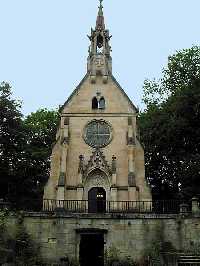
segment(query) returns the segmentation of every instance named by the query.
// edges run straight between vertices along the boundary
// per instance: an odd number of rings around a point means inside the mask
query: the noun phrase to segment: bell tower
[[[112,36],[109,35],[109,30],[106,29],[105,26],[103,10],[102,1],[104,0],[100,0],[100,4],[97,17],[95,29],[91,28],[91,33],[88,37],[91,43],[90,47],[89,48],[88,65],[88,69],[87,70],[90,76],[91,82],[95,84],[97,75],[101,75],[103,77],[103,81],[105,84],[108,80],[108,76],[112,73],[112,59],[110,54],[111,52],[111,48],[109,44],[109,42]]]

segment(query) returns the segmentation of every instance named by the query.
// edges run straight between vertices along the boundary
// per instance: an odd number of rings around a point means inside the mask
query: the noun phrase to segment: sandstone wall
[[[29,214],[24,217],[24,224],[27,230],[32,236],[35,241],[40,245],[42,254],[46,261],[52,263],[57,261],[62,257],[66,255],[78,259],[79,255],[80,234],[76,230],[85,229],[103,229],[108,232],[105,235],[105,250],[108,250],[111,246],[119,249],[121,257],[131,257],[136,260],[142,257],[147,251],[151,249],[153,244],[160,242],[170,242],[176,250],[190,250],[200,244],[200,217],[187,217],[183,218],[179,215],[163,216],[157,216],[153,217],[146,215],[127,215],[123,217],[108,215],[103,216],[93,215],[89,215],[81,216],[77,215],[65,216],[67,215],[53,216],[37,214]],[[14,227],[14,218],[12,218],[10,222],[10,226]]]

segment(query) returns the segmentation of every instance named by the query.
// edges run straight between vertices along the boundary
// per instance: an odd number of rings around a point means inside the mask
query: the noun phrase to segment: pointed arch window
[[[96,97],[95,96],[92,100],[92,109],[98,109],[98,101]]]
[[[104,97],[101,97],[99,101],[99,109],[105,109],[105,101]]]

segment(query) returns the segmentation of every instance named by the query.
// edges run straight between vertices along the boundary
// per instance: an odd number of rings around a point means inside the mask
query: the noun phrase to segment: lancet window
[[[92,109],[102,109],[100,110],[105,109],[105,101],[104,97],[101,97],[99,101],[97,98],[98,97],[94,97],[92,100]]]

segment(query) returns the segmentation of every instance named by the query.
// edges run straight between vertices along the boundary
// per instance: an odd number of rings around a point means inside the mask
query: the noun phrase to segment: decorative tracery
[[[108,123],[103,120],[93,120],[86,126],[84,136],[85,142],[89,145],[96,148],[100,148],[105,146],[109,144],[111,140],[112,136],[112,132],[111,127]]]

